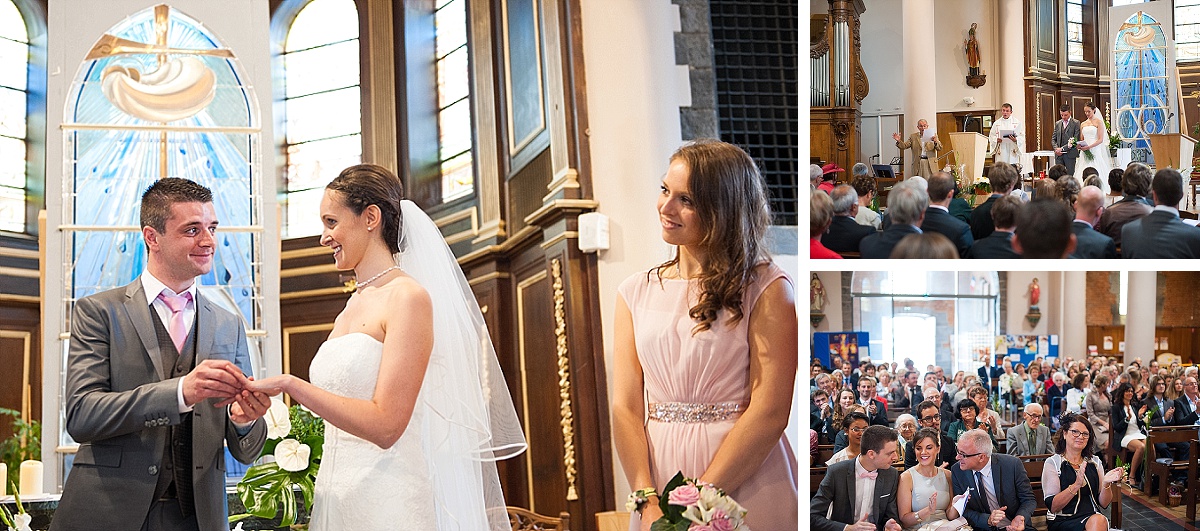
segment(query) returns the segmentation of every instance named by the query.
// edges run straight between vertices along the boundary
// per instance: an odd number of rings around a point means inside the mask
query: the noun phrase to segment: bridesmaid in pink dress
[[[617,452],[632,489],[661,488],[678,472],[718,486],[747,509],[746,525],[755,530],[798,529],[797,463],[784,432],[788,421],[798,360],[798,325],[792,280],[767,257],[763,239],[770,217],[760,175],[752,159],[737,146],[715,141],[701,141],[681,147],[672,157],[658,203],[663,240],[679,249],[675,258],[646,272],[637,273],[621,284],[615,314],[615,378],[613,412]],[[653,495],[631,518],[631,530],[647,530],[661,514],[658,497]]]

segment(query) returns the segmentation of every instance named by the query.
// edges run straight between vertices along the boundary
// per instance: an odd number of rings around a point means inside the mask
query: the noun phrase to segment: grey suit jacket
[[[152,504],[158,474],[171,472],[160,469],[171,426],[181,423],[177,396],[178,378],[165,379],[157,338],[151,318],[156,320],[139,278],[129,285],[79,299],[72,317],[66,384],[66,429],[80,446],[50,529],[56,531],[103,529],[139,530]],[[266,424],[259,418],[245,436],[239,436],[224,407],[216,408],[212,399],[196,403],[193,410],[193,489],[199,530],[210,531],[229,530],[224,483],[224,449],[226,441],[233,457],[246,464],[257,458],[266,439]],[[245,368],[250,367],[246,336],[240,318],[197,295],[196,302],[196,364],[208,359],[225,359]]]
[[[815,531],[842,531],[844,527],[857,521],[863,515],[853,515],[856,497],[855,488],[855,465],[857,458],[832,464],[828,470],[811,502],[810,515],[810,524]],[[889,518],[900,522],[896,498],[898,485],[899,473],[894,468],[878,469],[869,521],[876,525],[877,530],[882,531]],[[832,515],[826,518],[831,503],[833,507]]]
[[[1162,210],[1155,210],[1144,217],[1130,222],[1122,227],[1121,250],[1121,257],[1135,259],[1148,258],[1152,259],[1175,258],[1195,259],[1200,257],[1200,228],[1189,226],[1183,223],[1178,216]]]
[[[1080,138],[1081,130],[1081,126],[1080,122],[1072,117],[1065,128],[1061,119],[1056,121],[1052,136],[1052,145],[1057,148],[1065,148],[1069,140],[1073,138]],[[1055,157],[1055,162],[1060,163],[1065,165],[1067,160],[1074,161],[1079,154],[1078,148],[1072,148],[1069,150],[1063,149],[1063,155]]]
[[[1007,443],[1007,455],[1016,456],[1050,454],[1054,453],[1049,428],[1044,425],[1039,425],[1036,431],[1034,448],[1029,448],[1029,444],[1025,429],[1026,424],[1023,422],[1008,429],[1006,437]]]

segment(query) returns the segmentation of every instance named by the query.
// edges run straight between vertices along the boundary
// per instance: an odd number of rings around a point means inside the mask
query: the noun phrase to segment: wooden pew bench
[[[1193,426],[1156,426],[1148,428],[1148,437],[1146,441],[1146,453],[1148,460],[1146,487],[1149,495],[1154,476],[1158,476],[1158,502],[1164,506],[1168,505],[1168,486],[1170,482],[1170,476],[1172,472],[1187,472],[1189,468],[1189,462],[1195,461],[1197,456],[1193,453],[1188,460],[1174,460],[1169,463],[1157,462],[1158,457],[1174,457],[1156,455],[1155,444],[1162,443],[1188,443],[1197,436],[1197,428]],[[1195,477],[1191,476],[1188,481],[1188,485],[1194,485]]]

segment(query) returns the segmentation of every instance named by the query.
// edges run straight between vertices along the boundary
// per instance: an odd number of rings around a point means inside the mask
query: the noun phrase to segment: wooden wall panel
[[[19,411],[26,420],[40,420],[42,415],[41,396],[43,385],[42,354],[41,349],[39,305],[26,303],[0,300],[0,365],[3,369],[0,373],[0,407]],[[0,417],[0,441],[11,435],[11,416]]]

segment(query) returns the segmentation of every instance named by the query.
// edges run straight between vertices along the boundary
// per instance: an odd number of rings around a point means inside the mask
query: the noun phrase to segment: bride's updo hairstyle
[[[357,215],[361,215],[369,205],[375,205],[381,210],[382,230],[381,234],[391,253],[395,254],[399,252],[399,238],[401,222],[400,211],[400,203],[404,195],[403,184],[397,176],[385,167],[373,164],[361,164],[346,168],[326,186],[326,189],[336,191],[341,194],[343,204],[349,208]]]
[[[697,324],[693,329],[693,334],[710,329],[722,307],[729,311],[731,325],[743,318],[742,298],[746,287],[755,279],[755,266],[770,260],[766,253],[764,240],[770,221],[770,213],[760,172],[752,158],[738,146],[716,140],[702,139],[684,145],[671,156],[670,162],[682,161],[688,169],[688,186],[704,235],[699,245],[705,250],[701,272],[697,279],[701,288],[699,302],[690,308],[689,315]],[[661,280],[663,273],[679,263],[677,254],[673,259],[654,268]]]
[[[1098,109],[1094,102],[1090,101],[1088,101],[1085,105],[1086,107],[1091,108],[1094,114],[1096,113]]]

